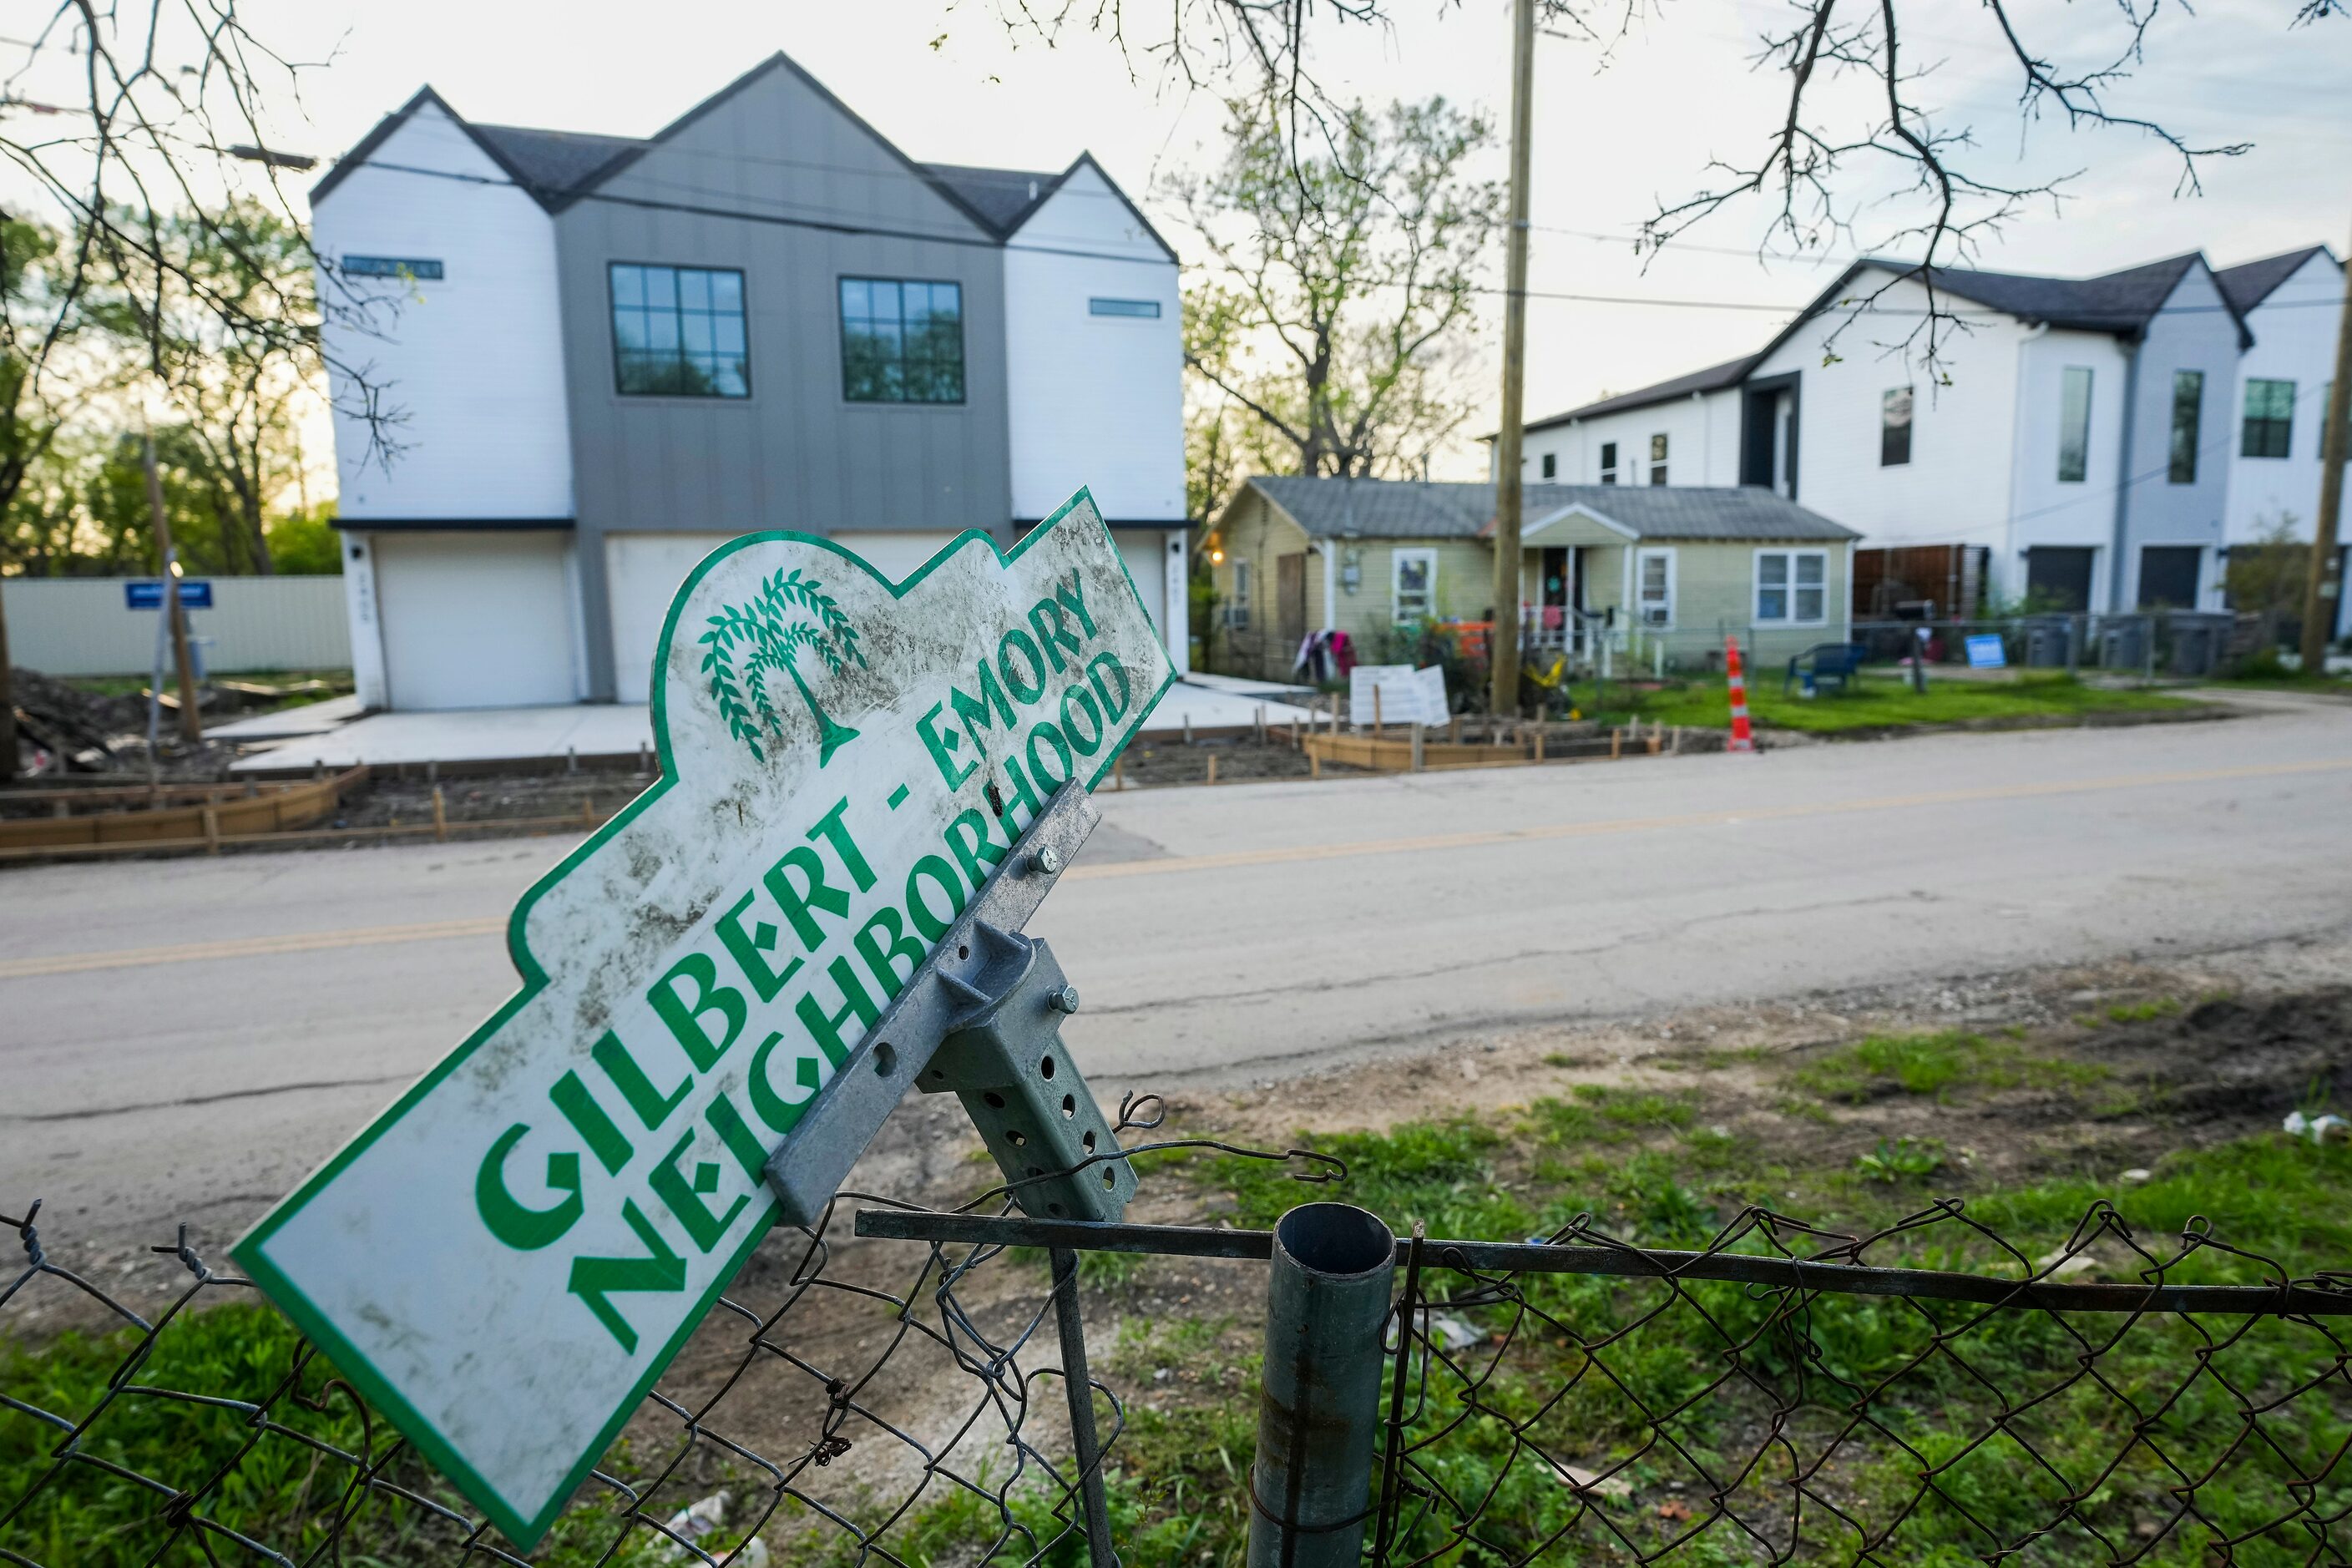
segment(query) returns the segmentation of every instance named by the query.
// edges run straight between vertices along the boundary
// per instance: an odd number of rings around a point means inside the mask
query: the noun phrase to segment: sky
[[[280,113],[279,144],[331,159],[427,81],[464,114],[485,121],[647,135],[775,49],[786,51],[917,160],[1055,169],[1089,149],[1185,252],[1185,237],[1156,180],[1213,158],[1223,110],[1214,90],[1187,90],[1151,49],[1170,0],[1129,0],[1128,49],[1085,25],[1101,0],[1082,0],[1054,39],[1003,25],[1019,0],[666,1],[658,6],[488,0],[245,0],[240,14],[284,56],[325,62],[303,73],[300,113]],[[1528,409],[1535,416],[1748,353],[1837,275],[1839,264],[1901,224],[1901,202],[1874,202],[1856,237],[1811,258],[1759,263],[1754,248],[1767,215],[1729,209],[1646,265],[1630,241],[1643,218],[1700,188],[1709,160],[1750,158],[1782,110],[1783,78],[1753,63],[1760,33],[1790,15],[1777,0],[1622,0],[1638,16],[1618,35],[1618,0],[1593,0],[1609,17],[1609,43],[1550,34],[1538,39],[1531,189],[1530,290],[1682,303],[1607,304],[1535,297],[1530,302]],[[2254,142],[2252,152],[2204,163],[2202,195],[2177,195],[2178,161],[2140,132],[2066,130],[2062,117],[2020,121],[2016,75],[1990,10],[1948,0],[1906,0],[1907,62],[1928,74],[1916,87],[1944,128],[1973,132],[1980,177],[2024,184],[2078,171],[2071,200],[2040,204],[1982,247],[1976,264],[2004,270],[2088,275],[2200,248],[2219,266],[2323,241],[2344,254],[2352,225],[2352,19],[2290,29],[2296,0],[2210,0],[2194,14],[2159,0],[2143,62],[2108,95],[2112,110],[2158,118],[2195,142]],[[1510,13],[1507,0],[1386,0],[1387,26],[1344,25],[1322,9],[1309,34],[1308,61],[1329,90],[1374,101],[1439,94],[1507,120]],[[2096,0],[2010,0],[2021,34],[2060,64],[2085,65],[2118,47],[2117,6]],[[1470,373],[1491,385],[1499,374],[1500,298],[1486,295]],[[1473,436],[1491,427],[1496,394],[1437,466],[1462,478],[1484,469]],[[1845,187],[1857,197],[1886,197],[1883,182],[1860,167]],[[1871,107],[1857,82],[1830,85],[1857,113]],[[1502,176],[1499,148],[1482,173]]]

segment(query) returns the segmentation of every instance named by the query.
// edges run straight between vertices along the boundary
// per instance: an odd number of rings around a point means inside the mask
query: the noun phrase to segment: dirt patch
[[[437,780],[377,773],[347,797],[332,826],[339,827],[374,827],[413,825],[433,821],[435,791],[440,790],[446,820],[457,824],[575,817],[586,827],[604,822],[654,783],[652,774],[584,770],[581,772],[473,773]]]
[[[17,667],[11,669],[12,695],[19,718],[19,766],[33,784],[68,783],[79,779],[121,783],[125,777],[145,778],[150,769],[147,743],[148,700],[143,689],[121,693]],[[207,722],[221,721],[318,700],[350,688],[311,679],[289,683],[224,679],[199,687],[199,710]],[[165,700],[159,720],[153,772],[165,781],[210,781],[226,778],[226,768],[248,749],[209,738],[192,747],[178,739],[176,692],[167,680]]]
[[[1129,788],[1207,784],[1211,761],[1214,760],[1216,783],[1232,783],[1308,778],[1313,772],[1308,759],[1285,738],[1261,742],[1250,737],[1198,738],[1191,743],[1157,736],[1140,738],[1130,745],[1119,762],[1118,775]],[[1360,773],[1364,770],[1327,763],[1322,771],[1326,776]],[[1100,788],[1109,790],[1118,787],[1108,780]]]

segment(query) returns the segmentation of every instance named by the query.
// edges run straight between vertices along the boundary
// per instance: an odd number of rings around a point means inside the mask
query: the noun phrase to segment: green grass
[[[1824,1099],[1859,1103],[1890,1092],[1941,1099],[1958,1089],[2080,1088],[2097,1082],[2108,1075],[2101,1066],[2035,1056],[2010,1038],[1992,1039],[1962,1031],[1930,1034],[1870,1037],[1805,1065],[1792,1075],[1792,1082]]]
[[[1482,1379],[1477,1404],[1528,1424],[1527,1436],[1567,1462],[1604,1469],[1627,1458],[1635,1497],[1601,1505],[1647,1552],[1665,1544],[1660,1500],[1703,1492],[1614,1384],[1620,1379],[1657,1409],[1676,1409],[1675,1441],[1736,1468],[1759,1439],[1762,1406],[1750,1384],[1716,1385],[1730,1342],[1753,1377],[1794,1394],[1799,1377],[1821,1413],[1892,1376],[1899,1380],[1872,1408],[1891,1436],[1950,1467],[1880,1553],[1888,1562],[1976,1562],[1973,1517],[2015,1532],[2052,1518],[2059,1502],[2008,1438],[1965,1451],[2010,1406],[2032,1408],[2012,1428],[2065,1475],[2098,1475],[2126,1446],[2111,1386],[2137,1395],[2167,1455],[2200,1474],[2241,1432],[2235,1401],[2210,1373],[2276,1395],[2335,1364],[2335,1349],[2311,1330],[2269,1321],[2215,1349],[2239,1324],[2143,1319],[2110,1348],[2125,1320],[1992,1313],[1948,1304],[1822,1295],[1800,1320],[1811,1348],[1802,1360],[1765,1325],[1774,1300],[1732,1284],[1685,1281],[1678,1302],[1653,1282],[1561,1276],[1522,1277],[1517,1300],[1472,1292],[1474,1280],[1438,1268],[1428,1282],[1444,1312],[1487,1337],[1455,1356]],[[1239,1222],[1262,1226],[1297,1202],[1331,1196],[1369,1205],[1400,1228],[1420,1217],[1434,1236],[1507,1239],[1590,1210],[1611,1233],[1654,1246],[1701,1246],[1741,1203],[1768,1198],[1785,1212],[1816,1215],[1836,1203],[1842,1228],[1874,1229],[1916,1211],[1945,1172],[1943,1146],[1931,1140],[1885,1140],[1852,1167],[1766,1170],[1742,1139],[1675,1115],[1672,1098],[1615,1092],[1535,1108],[1512,1137],[1465,1118],[1307,1141],[1349,1161],[1349,1179],[1337,1191],[1299,1186],[1268,1167],[1205,1162],[1200,1173],[1235,1192]],[[2169,1278],[2215,1283],[2257,1283],[2272,1267],[2298,1275],[2352,1260],[2352,1150],[2261,1136],[2166,1159],[2147,1185],[2120,1193],[2093,1181],[2059,1178],[1972,1196],[1966,1213],[2013,1244],[2015,1253],[1957,1221],[1874,1247],[1871,1262],[2011,1273],[2063,1244],[2095,1202],[2112,1198],[2144,1247],[2165,1257],[2200,1214],[2235,1251],[2204,1248]],[[1428,1476],[1456,1498],[1492,1496],[1479,1534],[1493,1554],[1441,1558],[1464,1564],[1516,1560],[1563,1528],[1597,1548],[1598,1530],[1496,1420],[1460,1419],[1459,1384],[1440,1369],[1415,1426]],[[2021,1080],[2045,1068],[1956,1034],[1877,1042],[1845,1065],[1930,1093]],[[2262,1417],[2287,1460],[2319,1475],[2326,1510],[2352,1506],[2352,1484],[2330,1458],[2352,1424],[2352,1406],[2323,1385]],[[1840,1507],[1885,1529],[1915,1506],[1920,1467],[1891,1439],[1865,1439],[1835,1466]],[[2132,1447],[2083,1506],[2084,1519],[2117,1540],[2176,1511],[2175,1476],[2145,1447]],[[2242,1530],[2294,1510],[2277,1463],[2238,1460],[2198,1497],[2216,1523]],[[1191,1488],[1218,1481],[1208,1433],[1197,1426],[1144,1428]],[[2206,1561],[2211,1538],[2192,1531],[2166,1537],[2144,1561],[2183,1565]],[[2239,1545],[2239,1563],[2302,1562],[2309,1542],[2273,1535]],[[2052,1563],[2107,1562],[2087,1540],[2062,1533],[2037,1549]],[[1728,1531],[1720,1528],[1672,1562],[1741,1562]],[[2129,1280],[2142,1265],[2118,1238],[2095,1244],[2105,1277]],[[1183,1520],[1220,1550],[1239,1538],[1205,1500]],[[2075,1378],[2085,1344],[2095,1344],[2102,1384]],[[1444,1538],[1425,1523],[1412,1541],[1415,1552],[1437,1551]],[[1636,1122],[1652,1142],[1629,1152],[1621,1135]],[[1823,1429],[1806,1416],[1794,1426],[1801,1447]],[[1244,1462],[1232,1430],[1219,1440],[1237,1466]]]
[[[87,1434],[80,1450],[95,1459],[188,1486],[226,1466],[226,1479],[195,1504],[194,1513],[304,1558],[322,1546],[352,1469],[322,1458],[303,1440],[329,1444],[349,1454],[383,1453],[397,1436],[381,1416],[374,1416],[272,1307],[238,1301],[178,1316],[133,1368],[124,1364],[140,1342],[135,1331],[94,1337],[69,1332],[35,1351],[14,1345],[0,1351],[0,1394],[78,1421],[98,1407],[113,1382],[261,1403],[290,1380],[288,1394],[271,1405],[270,1419],[287,1430],[255,1434],[243,1411],[123,1391]],[[169,1530],[167,1497],[95,1466],[72,1463],[0,1530],[0,1543],[40,1562],[103,1567],[151,1562]],[[355,1564],[456,1562],[462,1535],[421,1510],[378,1497],[365,1500],[343,1538],[341,1561]],[[610,1493],[591,1488],[554,1528],[534,1560],[565,1568],[599,1563],[620,1524]],[[58,1430],[19,1411],[0,1405],[0,1507],[14,1505],[51,1466]],[[469,1506],[411,1454],[395,1461],[388,1478],[461,1511]],[[639,1531],[610,1561],[623,1565],[657,1562],[653,1538]],[[162,1563],[194,1564],[205,1557],[185,1532]],[[217,1535],[212,1538],[223,1560],[249,1561]],[[606,1461],[626,1473],[625,1455]]]
[[[1781,693],[1778,669],[1750,672],[1748,692],[1750,715],[1758,725],[1825,733],[1887,726],[1954,723],[1970,721],[2021,718],[2067,719],[2095,713],[2179,710],[2195,704],[2158,692],[2097,687],[2063,675],[2020,674],[2007,680],[1939,679],[1931,672],[1928,692],[1914,693],[1906,681],[1883,676],[1865,676],[1852,690],[1825,692],[1812,700]],[[1671,684],[1654,691],[1636,691],[1615,682],[1597,696],[1589,685],[1576,692],[1587,715],[1609,725],[1642,721],[1721,729],[1729,723],[1726,685],[1720,679]]]

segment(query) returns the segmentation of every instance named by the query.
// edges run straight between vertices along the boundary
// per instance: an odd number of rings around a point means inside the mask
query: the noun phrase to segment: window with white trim
[[[1433,616],[1435,610],[1434,588],[1437,571],[1436,552],[1429,549],[1399,549],[1391,553],[1392,619],[1399,624]]]
[[[1618,447],[1616,442],[1603,442],[1600,448],[1600,483],[1606,485],[1614,485],[1618,483]]]
[[[1636,594],[1636,616],[1638,624],[1645,627],[1671,627],[1674,622],[1675,574],[1675,552],[1664,549],[1646,549],[1637,552],[1635,566]]]
[[[1245,629],[1250,626],[1251,603],[1251,564],[1247,560],[1236,558],[1232,563],[1233,595],[1227,607],[1226,620],[1229,626],[1235,630]]]
[[[1826,552],[1815,550],[1795,551],[1759,551],[1755,557],[1754,620],[1759,624],[1805,625],[1825,624],[1827,618]]]
[[[1668,434],[1657,433],[1651,436],[1649,445],[1650,464],[1649,483],[1654,486],[1667,485]]]

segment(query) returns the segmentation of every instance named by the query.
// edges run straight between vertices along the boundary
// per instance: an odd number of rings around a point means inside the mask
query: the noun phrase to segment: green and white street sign
[[[335,1363],[519,1544],[541,1535],[780,1212],[761,1168],[1059,784],[1099,781],[1174,675],[1160,641],[1092,500],[1082,492],[1006,555],[971,532],[895,586],[839,545],[790,532],[744,536],[714,552],[678,589],[658,645],[651,701],[662,779],[522,896],[508,930],[521,987],[496,1014],[236,1244],[236,1258]]]

